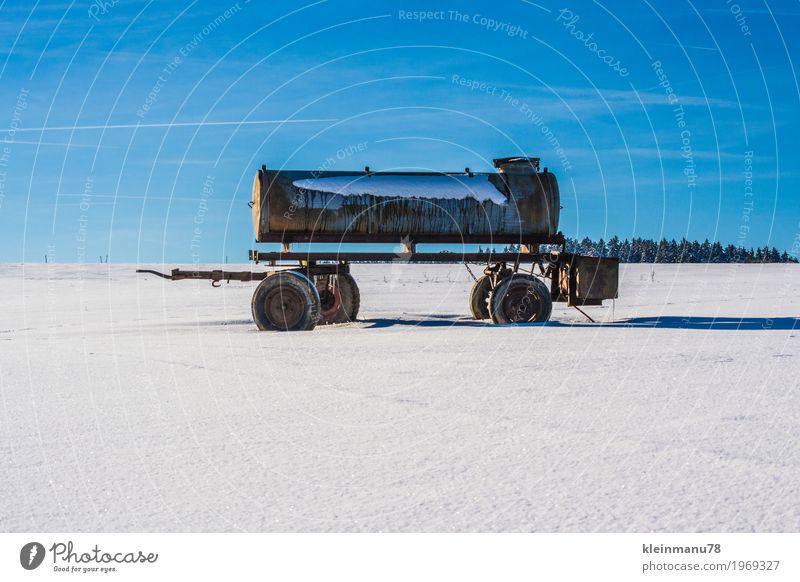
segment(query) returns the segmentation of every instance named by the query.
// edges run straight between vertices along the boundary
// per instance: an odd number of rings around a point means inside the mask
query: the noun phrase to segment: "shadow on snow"
[[[498,325],[485,321],[477,321],[469,319],[446,319],[441,316],[432,316],[428,319],[372,318],[361,320],[370,328],[386,328],[396,326],[433,327],[565,327],[664,329],[723,330],[759,331],[790,330],[800,329],[800,318],[790,317],[767,318],[763,317],[701,317],[671,316],[631,318],[614,322],[581,322],[571,323],[556,321],[537,323],[509,325]]]
[[[597,324],[603,327],[653,328],[662,329],[686,329],[709,330],[740,330],[747,331],[792,330],[800,328],[800,319],[793,317],[777,317],[773,318],[759,317],[704,317],[662,316],[660,317],[638,317],[611,323]]]

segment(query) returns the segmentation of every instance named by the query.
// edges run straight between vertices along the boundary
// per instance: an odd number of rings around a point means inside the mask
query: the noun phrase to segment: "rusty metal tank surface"
[[[253,226],[257,242],[397,242],[403,239],[419,243],[479,243],[483,242],[531,244],[550,241],[558,232],[560,201],[556,177],[545,169],[540,173],[537,158],[515,157],[494,160],[498,173],[455,173],[385,172],[309,171],[259,170],[254,181],[252,206]]]

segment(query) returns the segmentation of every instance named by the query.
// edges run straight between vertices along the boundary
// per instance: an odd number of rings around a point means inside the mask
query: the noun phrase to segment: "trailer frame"
[[[562,233],[535,243],[521,245],[519,252],[416,252],[414,244],[407,239],[401,241],[406,252],[291,251],[291,244],[283,242],[283,250],[267,252],[251,249],[247,258],[255,265],[263,263],[273,269],[262,271],[243,271],[183,269],[173,269],[169,274],[151,269],[137,269],[137,273],[151,274],[169,280],[209,280],[216,288],[224,281],[261,281],[254,295],[253,304],[254,319],[261,329],[281,329],[281,327],[260,323],[256,312],[259,290],[269,279],[282,273],[290,273],[302,277],[307,285],[316,290],[304,303],[315,302],[318,312],[321,305],[336,305],[341,299],[338,288],[342,283],[354,287],[348,293],[361,299],[358,288],[350,273],[350,264],[361,263],[464,264],[476,284],[471,292],[470,303],[474,318],[486,318],[487,313],[495,323],[522,322],[497,313],[505,308],[496,306],[492,296],[498,289],[506,296],[516,284],[519,301],[536,304],[541,310],[530,315],[533,321],[549,319],[551,302],[565,302],[593,321],[580,307],[601,305],[603,300],[616,298],[618,291],[618,260],[613,258],[589,257],[565,251],[565,241]],[[484,265],[482,276],[477,278],[469,267],[470,263]],[[547,244],[555,248],[542,253],[538,244]],[[542,281],[547,279],[551,282],[548,294]],[[351,319],[355,319],[359,307],[356,303]],[[315,321],[302,329],[313,329]],[[524,320],[527,314],[517,315]],[[530,265],[529,271],[521,268]]]

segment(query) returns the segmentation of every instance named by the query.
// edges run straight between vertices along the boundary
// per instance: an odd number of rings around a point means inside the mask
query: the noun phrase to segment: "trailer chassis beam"
[[[260,281],[280,270],[289,269],[300,269],[310,276],[350,272],[350,263],[418,263],[451,264],[477,264],[486,265],[484,273],[492,276],[495,280],[519,270],[521,264],[540,265],[546,262],[549,266],[553,260],[551,254],[541,253],[424,253],[316,252],[258,252],[251,249],[249,259],[257,264],[261,262],[279,269],[260,271],[193,270],[173,269],[169,274],[150,269],[137,269],[137,273],[151,274],[171,281],[184,280],[210,280],[213,286],[219,286],[222,281]]]
[[[212,280],[212,285],[217,286],[222,281],[230,282],[231,280],[240,281],[257,281],[262,280],[273,273],[269,271],[260,272],[246,271],[204,270],[184,270],[175,268],[168,274],[163,273],[150,269],[136,269],[137,273],[151,274],[171,281],[192,279],[197,280]]]
[[[539,263],[549,255],[541,253],[487,253],[413,252],[404,253],[370,252],[261,252],[252,250],[248,253],[250,260],[256,263],[266,263],[273,266],[283,262],[313,263],[319,261],[327,262],[331,261],[349,263],[439,263],[446,264],[469,263],[476,264],[499,263]]]

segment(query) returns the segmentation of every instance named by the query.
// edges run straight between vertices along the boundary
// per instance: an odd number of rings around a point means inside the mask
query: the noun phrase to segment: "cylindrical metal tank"
[[[263,165],[254,179],[252,206],[253,227],[257,242],[368,242],[465,243],[533,244],[548,242],[558,231],[560,201],[556,177],[545,169],[540,173],[537,158],[514,157],[494,160],[498,173],[473,173],[467,169],[461,173],[387,172],[309,171],[269,170]]]

